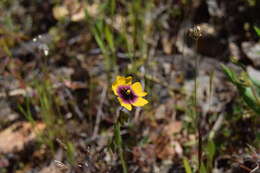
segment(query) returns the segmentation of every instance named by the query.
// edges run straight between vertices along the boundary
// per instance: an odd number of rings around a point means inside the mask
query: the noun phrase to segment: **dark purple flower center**
[[[119,96],[122,100],[124,103],[128,103],[129,104],[134,102],[137,98],[137,96],[130,87],[131,86],[120,86],[119,88],[118,86],[117,92]]]

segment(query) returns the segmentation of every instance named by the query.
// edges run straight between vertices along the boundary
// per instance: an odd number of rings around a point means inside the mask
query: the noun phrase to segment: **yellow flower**
[[[132,77],[129,77],[117,76],[116,80],[112,85],[112,89],[114,93],[117,97],[121,105],[122,106],[131,111],[132,109],[132,105],[135,106],[139,107],[143,106],[148,103],[148,101],[142,97],[147,95],[147,93],[143,91],[143,90],[142,86],[140,82],[136,82],[132,84]]]

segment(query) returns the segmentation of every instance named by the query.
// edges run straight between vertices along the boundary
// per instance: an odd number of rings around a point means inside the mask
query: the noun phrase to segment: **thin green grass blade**
[[[185,170],[186,173],[192,173],[192,169],[191,168],[188,160],[186,160],[188,159],[184,157],[183,159],[183,163]]]
[[[254,29],[257,35],[260,37],[260,28],[256,26],[254,26]]]

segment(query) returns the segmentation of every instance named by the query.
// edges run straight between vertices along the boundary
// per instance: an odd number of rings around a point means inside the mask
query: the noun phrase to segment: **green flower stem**
[[[260,100],[256,91],[255,87],[253,86],[251,86],[251,89],[254,96],[258,105],[260,105]]]
[[[116,147],[119,153],[120,161],[123,169],[123,173],[128,173],[127,169],[127,165],[125,161],[123,147],[122,137],[121,136],[120,123],[121,122],[117,121],[114,127],[114,131],[115,139],[114,137]],[[120,112],[119,110],[119,116],[120,114],[121,110]],[[117,118],[119,118],[118,116]]]
[[[123,148],[121,147],[119,148],[119,152],[120,160],[122,165],[123,171],[123,173],[127,173],[128,171],[127,172],[127,167],[124,157]]]

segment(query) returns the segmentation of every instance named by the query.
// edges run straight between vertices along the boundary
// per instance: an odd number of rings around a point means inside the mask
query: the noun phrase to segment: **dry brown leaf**
[[[58,169],[55,165],[56,164],[50,164],[49,166],[44,168],[39,171],[39,173],[61,173],[62,171]]]
[[[181,144],[176,140],[178,140],[177,137],[173,136],[173,134],[178,133],[181,131],[182,127],[182,123],[179,121],[174,121],[163,127],[162,126],[162,130],[160,130],[154,133],[151,133],[150,137],[149,137],[151,141],[155,144],[155,150],[154,150],[158,158],[163,159],[170,159],[174,157],[177,154],[181,156],[183,154],[183,150]]]
[[[24,146],[29,142],[35,139],[38,133],[39,133],[45,128],[45,124],[41,123],[36,123],[34,127],[33,127],[31,123],[27,122],[17,122],[12,125],[4,130],[0,132],[0,153],[7,153],[12,152],[19,151],[23,150]]]
[[[77,89],[86,88],[86,84],[82,82],[78,82],[77,80],[77,82],[68,80],[64,80],[64,85],[69,88],[74,90]]]
[[[172,144],[172,141],[169,136],[161,136],[157,138],[156,144],[155,151],[158,157],[158,158],[163,159],[168,159],[172,158],[175,154],[176,153],[174,148]]]
[[[21,169],[14,172],[17,173],[21,173],[32,172],[31,168],[32,170],[32,166],[29,162],[29,164],[27,164]]]
[[[169,36],[168,35],[162,38],[162,43],[164,52],[168,55],[172,54],[173,50],[172,49],[173,43],[173,39],[169,39]]]
[[[156,157],[154,151],[154,145],[150,144],[149,144],[142,147],[138,146],[134,147],[132,151],[133,157],[134,162],[136,162],[140,168],[144,169],[149,166],[150,165],[154,164]],[[145,172],[144,170],[142,171]]]
[[[63,5],[54,7],[52,11],[53,11],[53,15],[56,20],[62,19],[62,18],[66,17],[70,17],[71,20],[75,22],[77,22],[85,19],[85,9],[87,10],[89,15],[93,17],[94,17],[97,15],[98,9],[98,4],[94,4],[90,5],[85,3],[81,3],[77,1],[69,1]]]
[[[158,119],[162,119],[165,118],[166,110],[166,106],[162,104],[162,105],[159,106],[156,110],[155,115],[155,117],[158,121]]]
[[[120,15],[117,15],[115,16],[113,21],[111,19],[111,25],[112,23],[113,22],[113,26],[116,30],[121,31],[123,30],[125,25],[126,25],[126,20],[124,16]]]
[[[95,3],[91,4],[93,5],[87,4],[84,5],[84,6],[87,10],[90,16],[95,17],[97,14],[98,16],[98,10],[99,4]]]
[[[182,122],[180,121],[174,121],[170,123],[164,127],[165,134],[169,135],[170,136],[171,136],[175,133],[181,132],[180,131],[182,128]]]
[[[58,7],[54,7],[53,10],[53,15],[56,20],[62,19],[63,18],[69,15],[69,12],[67,8],[65,7],[67,6],[56,6]]]

